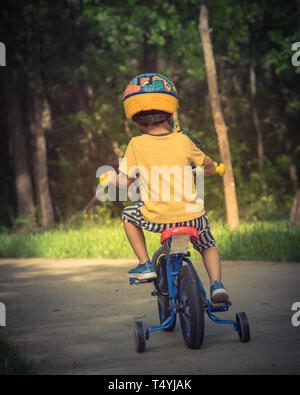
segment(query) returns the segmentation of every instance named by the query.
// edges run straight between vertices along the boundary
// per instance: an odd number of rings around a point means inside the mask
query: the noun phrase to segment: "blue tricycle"
[[[217,317],[214,313],[228,311],[231,302],[223,303],[213,303],[208,299],[207,294],[197,273],[190,259],[189,258],[190,254],[187,250],[190,241],[198,239],[198,232],[194,227],[181,226],[167,229],[161,233],[161,242],[162,246],[155,252],[152,258],[152,262],[157,276],[154,280],[140,280],[133,278],[129,278],[130,284],[140,284],[149,282],[153,282],[154,286],[154,290],[151,294],[157,297],[160,325],[154,326],[144,330],[143,324],[140,320],[134,323],[134,332],[135,348],[138,353],[144,352],[146,348],[146,340],[148,341],[151,333],[162,330],[167,331],[172,331],[176,325],[176,316],[179,314],[181,329],[185,343],[190,349],[199,349],[203,343],[205,330],[204,322],[205,312],[212,321],[219,324],[231,324],[239,336],[241,342],[248,342],[250,339],[250,332],[248,320],[245,312],[236,313],[236,320],[224,320]]]

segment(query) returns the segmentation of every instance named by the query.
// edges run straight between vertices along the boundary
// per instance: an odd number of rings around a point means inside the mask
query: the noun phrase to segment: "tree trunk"
[[[32,182],[31,178],[26,149],[26,141],[24,133],[24,127],[22,113],[22,108],[21,99],[17,83],[17,78],[16,71],[12,71],[12,76],[11,85],[9,89],[8,98],[9,102],[8,103],[9,112],[8,119],[8,124],[10,135],[15,173],[17,201],[18,209],[18,215],[24,216],[28,215],[32,215],[32,221],[34,224],[34,203]]]
[[[249,68],[250,88],[251,106],[252,116],[253,122],[257,137],[257,154],[260,176],[261,174],[263,191],[266,192],[266,184],[264,180],[263,161],[264,163],[264,153],[263,134],[260,121],[258,115],[257,107],[256,102],[256,91],[257,93],[256,85],[257,87],[256,80],[256,74],[254,62],[254,47],[252,33],[252,26],[253,25],[249,24],[249,35],[250,39],[249,58]]]
[[[291,161],[289,167],[289,177],[291,182],[292,188],[294,195],[297,191],[298,187],[298,180],[297,167],[295,161],[291,140],[288,133],[287,133],[285,145],[286,145],[286,151],[289,156]],[[285,123],[288,125],[288,122]],[[288,131],[289,132],[289,128]]]
[[[298,190],[294,198],[294,199],[290,214],[290,222],[289,220],[290,225],[296,225],[300,226],[300,190]]]
[[[298,185],[298,177],[296,164],[292,161],[292,162],[289,167],[289,175],[292,185],[292,186],[294,193],[297,189]]]
[[[298,26],[299,38],[300,36],[300,0],[295,0],[297,1],[298,17]]]
[[[205,1],[202,1],[199,20],[199,30],[202,42],[204,54],[208,86],[209,89],[210,101],[214,123],[218,139],[219,148],[222,162],[226,165],[226,171],[223,178],[226,209],[227,221],[228,225],[232,229],[238,226],[239,222],[239,218],[237,201],[235,185],[232,168],[230,150],[227,132],[227,128],[223,117],[218,89],[215,62],[210,36],[208,20],[208,11]]]
[[[45,97],[41,97],[40,95],[36,95],[33,99],[33,111],[31,123],[31,131],[33,136],[34,146],[34,171],[36,191],[40,212],[39,211],[40,219],[40,223],[43,228],[54,223],[54,217],[52,203],[49,186],[47,162],[47,157],[46,140],[44,131],[50,119],[49,108]]]
[[[253,121],[255,128],[257,136],[257,149],[258,161],[261,172],[263,172],[264,149],[263,142],[263,136],[261,127],[257,111],[256,100],[256,74],[253,63],[251,60],[249,69],[250,75],[250,85],[251,97],[252,115]]]
[[[33,9],[33,27],[32,50],[33,55],[32,64],[33,77],[29,84],[31,89],[32,103],[32,110],[30,122],[34,145],[34,171],[36,192],[39,205],[40,224],[44,227],[48,226],[54,223],[54,216],[52,202],[50,193],[48,177],[46,140],[44,130],[50,127],[51,122],[51,118],[49,106],[45,93],[42,79],[40,59],[40,42],[39,19],[39,2],[36,2]]]
[[[142,72],[145,73],[149,72],[150,73],[156,73],[157,71],[157,45],[155,44],[150,44],[147,42],[148,38],[148,34],[146,33],[144,34],[143,49]]]

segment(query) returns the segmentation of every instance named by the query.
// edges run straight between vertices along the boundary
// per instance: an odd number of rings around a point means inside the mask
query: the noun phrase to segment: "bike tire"
[[[250,329],[248,320],[247,316],[245,312],[238,312],[240,313],[236,313],[236,319],[238,331],[238,336],[239,334],[240,341],[244,343],[249,341],[250,339]]]
[[[160,323],[163,323],[171,314],[171,309],[169,301],[169,291],[167,278],[166,259],[165,253],[162,247],[157,250],[153,256],[152,261],[157,276],[154,282],[157,292],[167,294],[165,295],[157,295],[158,311]],[[176,314],[174,320],[174,321],[170,327],[163,330],[169,332],[173,331],[176,326]]]
[[[134,339],[135,347],[137,353],[141,353],[145,352],[146,347],[145,334],[143,324],[141,321],[138,321],[134,323],[133,328]]]
[[[179,315],[182,334],[187,347],[193,349],[199,349],[203,343],[205,331],[204,319],[205,313],[205,306],[204,297],[200,287],[197,273],[193,267],[186,265],[181,268],[179,272],[177,284],[178,290],[178,302],[180,309]]]

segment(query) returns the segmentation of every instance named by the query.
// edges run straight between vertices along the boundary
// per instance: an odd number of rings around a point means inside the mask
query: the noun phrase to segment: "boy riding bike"
[[[116,185],[120,186],[125,183],[129,187],[136,179],[136,175],[139,174],[142,201],[128,206],[122,211],[122,219],[127,237],[133,250],[140,262],[137,266],[128,272],[128,277],[140,279],[154,279],[156,275],[147,251],[143,230],[160,233],[167,228],[178,226],[190,226],[197,229],[199,236],[199,241],[193,242],[193,246],[201,255],[210,280],[211,299],[213,303],[228,301],[229,296],[221,281],[221,265],[214,238],[210,231],[209,221],[204,209],[195,211],[187,211],[187,206],[196,202],[187,197],[183,188],[175,182],[175,176],[172,178],[167,170],[175,167],[181,169],[184,175],[184,167],[194,165],[204,167],[204,175],[210,175],[214,173],[218,164],[201,151],[187,135],[173,131],[172,113],[177,110],[179,99],[175,86],[170,80],[159,74],[146,73],[133,78],[125,90],[123,101],[127,118],[132,119],[138,126],[143,135],[131,139],[129,143],[123,160],[119,168],[120,173],[115,180]],[[158,168],[165,168],[169,178],[162,174],[161,184],[153,181],[153,175]],[[169,188],[170,196],[168,200],[162,198],[162,192],[163,186]],[[108,181],[112,183],[112,175],[108,173]],[[181,195],[181,199],[175,198]]]

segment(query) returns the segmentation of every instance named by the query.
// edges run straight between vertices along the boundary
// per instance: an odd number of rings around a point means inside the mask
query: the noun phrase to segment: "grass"
[[[18,257],[27,258],[31,257],[50,258],[135,258],[123,230],[122,224],[118,221],[107,225],[97,226],[88,224],[76,229],[66,229],[58,228],[35,233],[24,233],[16,234],[0,233],[0,257]],[[266,222],[241,223],[238,229],[232,231],[225,225],[221,223],[212,224],[211,229],[217,243],[217,247],[223,259],[232,260],[252,260],[287,261],[300,262],[300,227],[291,227],[284,221]],[[159,246],[159,234],[145,232],[148,250],[151,256]],[[192,259],[199,258],[199,254],[190,247]]]
[[[0,375],[31,375],[36,374],[35,370],[32,363],[27,360],[27,359],[18,348],[17,346],[11,343],[5,338],[0,335]]]

